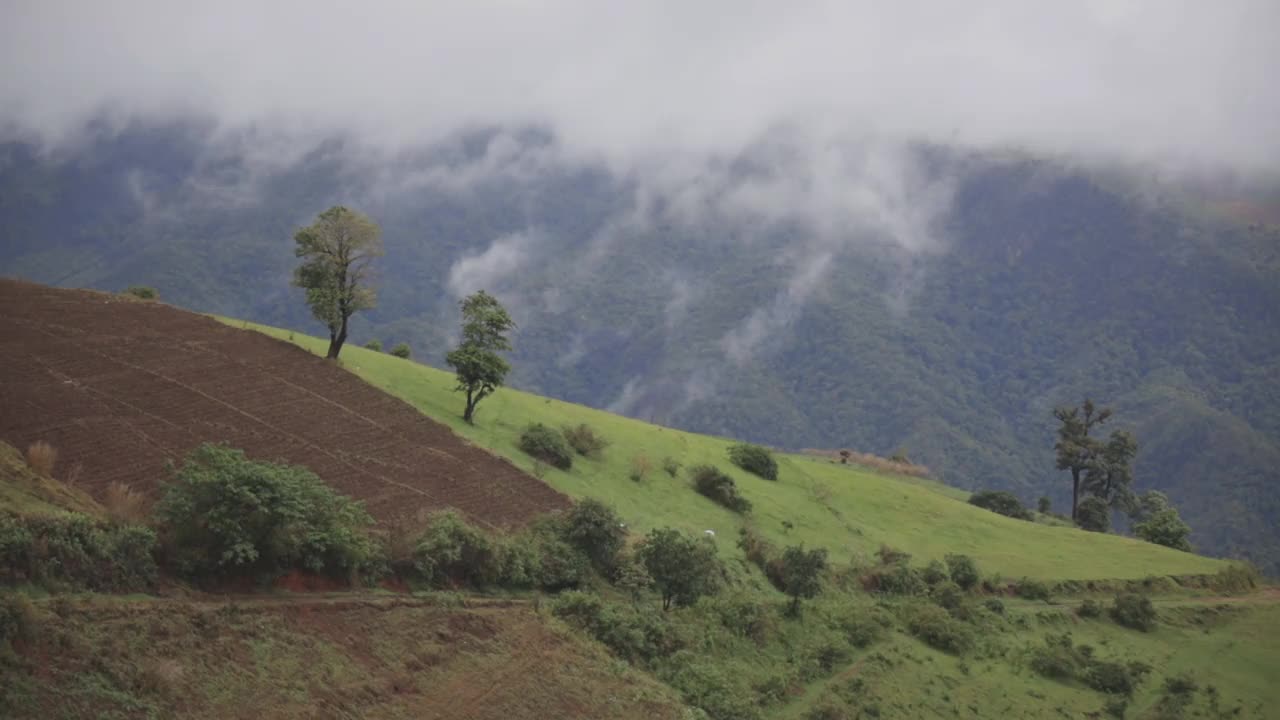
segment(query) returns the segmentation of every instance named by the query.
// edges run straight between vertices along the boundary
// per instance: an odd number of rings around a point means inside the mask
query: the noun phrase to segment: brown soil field
[[[53,475],[101,499],[109,483],[122,481],[154,497],[171,473],[166,469],[202,442],[224,442],[255,459],[305,465],[340,492],[361,500],[380,523],[416,525],[428,511],[450,507],[491,528],[517,525],[545,511],[569,507],[569,499],[501,458],[463,441],[448,429],[334,364],[289,344],[166,305],[92,291],[60,289],[0,278],[0,439],[22,449],[39,440],[53,445],[59,453]]]

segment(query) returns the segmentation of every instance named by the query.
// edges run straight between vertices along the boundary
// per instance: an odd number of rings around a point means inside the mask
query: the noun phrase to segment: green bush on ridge
[[[251,575],[263,580],[293,568],[347,578],[380,573],[381,549],[367,534],[374,521],[359,503],[336,493],[313,473],[302,467],[251,461],[240,450],[206,443],[190,453],[154,509],[168,557],[181,574],[198,579]]]
[[[561,470],[568,470],[572,467],[573,459],[573,452],[562,434],[541,423],[533,423],[526,427],[520,437],[519,446],[522,451],[531,456]]]
[[[768,449],[761,446],[747,443],[739,443],[730,447],[728,451],[729,458],[735,465],[744,470],[767,480],[776,481],[778,477],[778,468],[777,463]]]

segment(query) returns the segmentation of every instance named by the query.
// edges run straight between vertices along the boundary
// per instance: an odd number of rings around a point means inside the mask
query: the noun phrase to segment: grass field
[[[1180,552],[1131,539],[1009,519],[966,504],[955,490],[927,480],[889,476],[804,455],[779,455],[779,482],[770,482],[740,471],[727,461],[726,451],[733,441],[665,428],[578,405],[504,388],[480,404],[474,427],[461,420],[462,401],[451,373],[350,345],[343,350],[343,365],[374,385],[396,395],[472,441],[534,472],[534,462],[516,448],[519,434],[529,423],[540,422],[555,427],[587,423],[611,443],[598,461],[579,457],[570,471],[538,467],[546,483],[574,497],[595,497],[612,504],[635,531],[668,525],[696,532],[713,529],[725,554],[738,554],[731,543],[745,521],[776,543],[828,547],[835,562],[855,561],[868,556],[883,543],[911,552],[920,562],[957,552],[974,556],[983,572],[1014,580],[1023,576],[1046,580],[1120,579],[1215,572],[1225,565],[1220,561]],[[673,458],[684,467],[712,463],[731,475],[755,507],[747,520],[692,492],[683,470],[674,478],[662,471],[663,459]],[[322,354],[326,342],[298,333],[227,320],[230,325],[255,329]],[[643,455],[653,467],[640,483],[630,480],[632,462]]]

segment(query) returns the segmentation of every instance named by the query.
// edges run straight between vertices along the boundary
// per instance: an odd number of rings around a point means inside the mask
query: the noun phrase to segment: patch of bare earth
[[[384,523],[414,522],[426,510],[454,507],[482,524],[497,527],[519,524],[542,512],[569,506],[568,498],[502,459],[465,442],[445,427],[337,366],[292,345],[160,303],[134,301],[92,291],[58,289],[11,280],[0,280],[0,441],[22,448],[42,440],[57,449],[59,468],[77,468],[76,484],[101,500],[111,483],[124,483],[152,495],[168,476],[166,468],[202,442],[225,442],[257,459],[305,465],[339,491],[363,501],[375,518]]]

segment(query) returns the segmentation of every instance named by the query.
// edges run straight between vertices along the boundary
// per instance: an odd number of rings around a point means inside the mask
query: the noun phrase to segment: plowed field
[[[289,344],[165,305],[89,291],[59,289],[0,279],[0,439],[22,449],[40,439],[59,450],[55,475],[99,496],[111,481],[122,481],[152,494],[167,477],[166,462],[177,461],[202,442],[225,442],[254,458],[305,465],[342,493],[360,499],[379,522],[415,521],[427,510],[454,507],[482,524],[498,527],[518,524],[541,512],[568,506],[569,499],[506,461],[461,440],[452,431],[332,363]]]

